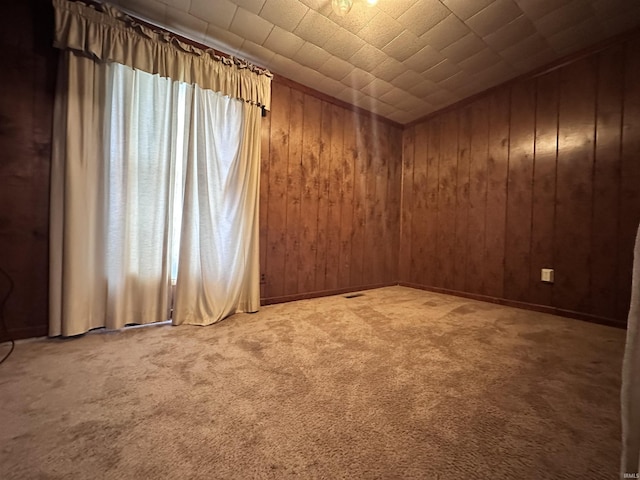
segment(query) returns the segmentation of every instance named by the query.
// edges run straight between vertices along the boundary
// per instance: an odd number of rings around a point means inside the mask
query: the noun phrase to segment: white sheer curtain
[[[236,311],[256,311],[259,306],[258,196],[259,176],[259,162],[247,160],[259,157],[259,143],[247,140],[260,138],[260,110],[247,104],[195,86],[193,94],[192,126],[187,158],[184,212],[174,315],[174,324],[186,323],[203,325],[213,323]]]
[[[626,342],[622,372],[621,405],[622,435],[621,477],[627,474],[629,478],[637,478],[640,473],[640,225],[635,241],[631,299],[628,317]]]
[[[259,306],[259,281],[257,243],[260,108],[193,85],[175,81],[115,63],[102,64],[66,51],[66,66],[59,85],[61,90],[56,109],[56,144],[52,174],[51,301],[51,335],[75,335],[97,327],[119,328],[125,325],[158,322],[169,318],[172,284],[176,283],[174,323],[211,324],[237,311],[256,311]]]

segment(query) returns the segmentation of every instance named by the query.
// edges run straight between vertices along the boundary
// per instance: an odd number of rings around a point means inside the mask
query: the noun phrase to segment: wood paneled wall
[[[0,267],[13,278],[14,288],[5,308],[6,325],[13,336],[19,338],[45,335],[47,331],[48,313],[48,232],[49,178],[51,143],[51,129],[57,59],[57,51],[52,48],[53,9],[50,2],[45,0],[33,0],[21,2],[0,2],[0,63],[2,70],[0,77]],[[9,286],[4,277],[0,276],[0,298],[4,297]]]
[[[640,55],[640,34],[618,44],[540,76],[507,84],[465,105],[450,110],[404,130],[403,139],[403,174],[401,244],[398,274],[402,283],[548,307],[564,313],[574,312],[610,322],[624,323],[629,308],[633,243],[640,216]],[[540,282],[541,268],[555,269],[555,284]]]
[[[263,121],[260,211],[261,270],[263,274],[262,297],[266,303],[304,297],[313,294],[354,290],[360,287],[391,284],[397,282],[399,234],[402,130],[398,127],[328,102],[275,80],[272,86],[272,110]]]

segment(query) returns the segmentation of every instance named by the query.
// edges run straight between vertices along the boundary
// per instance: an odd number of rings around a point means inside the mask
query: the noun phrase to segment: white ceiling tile
[[[460,67],[456,64],[447,59],[437,65],[426,71],[423,75],[427,79],[437,83],[451,76],[460,71]]]
[[[314,44],[307,42],[306,41],[293,57],[293,60],[301,64],[316,70],[328,60],[330,56],[330,54]]]
[[[446,79],[439,82],[440,86],[452,92],[454,92],[458,89],[473,82],[468,73],[461,71]]]
[[[385,81],[378,78],[375,78],[373,81],[361,89],[362,92],[368,95],[373,97],[378,98],[389,91],[393,89],[393,85]]]
[[[189,11],[192,15],[201,19],[210,24],[226,29],[228,29],[232,21],[237,9],[237,6],[229,0],[191,0]]]
[[[438,90],[439,88],[435,83],[427,80],[423,80],[423,81],[409,88],[408,91],[417,97],[422,99]]]
[[[181,10],[185,12],[188,12],[191,0],[160,0],[168,6]],[[121,0],[121,4],[129,3],[130,0]]]
[[[386,59],[387,55],[375,47],[369,44],[366,44],[361,48],[349,59],[349,63],[363,70],[368,71],[372,70]]]
[[[315,11],[310,9],[300,21],[296,28],[294,29],[294,33],[305,40],[321,47],[333,36],[340,27],[325,16]]]
[[[469,34],[450,45],[442,50],[442,54],[447,58],[456,63],[461,61],[467,59],[487,47],[483,40],[473,33],[469,33]]]
[[[331,0],[300,0],[303,4],[312,9],[328,17],[332,9],[331,4]]]
[[[181,33],[185,37],[201,42],[204,41],[208,25],[205,21],[195,17],[192,15],[183,11],[167,6],[165,25],[168,28]]]
[[[402,63],[390,57],[386,57],[388,58],[370,72],[377,77],[389,82],[403,72],[406,68]]]
[[[517,18],[522,14],[521,10],[513,0],[496,0],[488,6],[471,17],[466,22],[468,26],[480,36],[483,37],[488,35]]]
[[[508,47],[523,40],[528,36],[533,35],[536,31],[534,25],[528,17],[522,15],[490,34],[484,37],[483,40],[494,49],[498,51],[503,50]]]
[[[204,41],[205,44],[226,53],[235,55],[244,41],[242,37],[214,25],[209,24],[206,31]]]
[[[470,33],[470,29],[454,15],[450,15],[433,27],[420,37],[427,44],[440,51]]]
[[[415,111],[417,106],[419,111],[421,108],[422,110],[424,102],[420,99],[408,93],[406,91],[404,97],[394,104],[398,108],[404,111]]]
[[[465,20],[471,17],[494,1],[495,0],[475,0],[471,1],[467,0],[442,0],[443,3],[457,16],[461,19]]]
[[[325,49],[330,53],[344,60],[348,59],[362,47],[365,43],[363,40],[345,29],[339,29],[334,36],[325,43],[323,47]]]
[[[394,38],[402,33],[403,29],[399,22],[383,12],[378,12],[357,34],[359,37],[368,43],[377,47],[382,48],[390,42]]]
[[[266,0],[233,0],[236,5],[256,14],[259,14],[264,5]],[[213,3],[210,0],[209,3]],[[193,3],[193,0],[190,1]]]
[[[158,1],[152,0],[127,0],[125,5],[121,6],[122,10],[138,17],[151,23],[159,25],[164,25],[166,22],[166,15],[167,5]]]
[[[355,2],[349,14],[343,17],[338,16],[332,10],[328,18],[341,26],[350,32],[355,34],[361,30],[378,12],[378,8],[371,8],[365,5],[364,2]]]
[[[420,0],[400,16],[398,20],[403,26],[419,37],[446,18],[452,13],[437,0]]]
[[[549,49],[545,49],[532,55],[524,57],[521,57],[516,60],[511,61],[510,63],[514,68],[523,73],[531,71],[549,63],[558,58],[557,55]]]
[[[380,97],[380,100],[391,105],[395,105],[403,100],[409,94],[402,89],[395,87],[393,89],[387,92]]]
[[[417,73],[411,70],[407,70],[401,74],[394,79],[391,83],[395,86],[404,90],[408,90],[418,84],[424,82],[424,77]]]
[[[356,89],[360,89],[372,82],[375,78],[373,75],[360,69],[355,68],[340,81],[349,87]]]
[[[368,7],[364,1],[357,0],[348,16],[339,17],[331,10],[331,0],[118,0],[124,10],[140,18],[227,53],[239,56],[310,87],[402,123],[415,119],[516,76],[541,67],[563,55],[573,53],[605,38],[640,26],[640,0],[379,0],[378,6]]]
[[[304,67],[287,57],[277,54],[273,58],[270,63],[269,68],[272,72],[282,75],[295,80],[294,75],[298,75],[304,71]]]
[[[570,51],[574,49],[576,44],[583,45],[590,42],[594,42],[604,36],[604,30],[600,27],[600,23],[595,19],[590,17],[584,22],[578,25],[563,29],[556,34],[546,39],[553,50],[562,54]]]
[[[558,33],[572,25],[578,24],[589,18],[594,18],[594,12],[591,6],[583,0],[574,1],[566,4],[543,17],[535,21],[536,29],[545,37],[549,37]]]
[[[421,0],[382,0],[377,3],[377,8],[387,14],[393,18],[398,18],[406,11],[411,7],[417,3],[421,3]]]
[[[473,76],[473,82],[484,85],[488,88],[504,82],[514,77],[517,73],[515,70],[504,62],[500,62],[492,66]]]
[[[295,55],[305,42],[294,34],[287,31],[276,25],[270,33],[263,44],[264,47],[269,49],[274,52],[291,58]]]
[[[424,42],[411,32],[406,30],[405,30],[382,49],[386,54],[401,62],[415,54],[424,47]]]
[[[561,7],[573,0],[516,0],[516,2],[520,8],[527,16],[533,20],[540,18]]]
[[[262,18],[242,8],[238,8],[230,26],[230,31],[257,44],[262,45],[275,25]]]
[[[274,52],[260,45],[258,45],[248,40],[245,40],[238,52],[238,56],[259,66],[266,67],[275,56]]]
[[[457,96],[443,89],[441,89],[427,97],[423,100],[439,108],[443,108],[448,105],[453,103],[459,99]]]
[[[538,34],[535,34],[516,44],[511,46],[500,52],[500,56],[501,56],[509,61],[517,61],[518,59],[536,54],[542,51],[549,50],[550,48],[548,44],[544,38]]]
[[[417,72],[422,73],[443,61],[446,58],[442,54],[430,46],[426,46],[418,52],[407,59],[402,63],[406,66]]]
[[[296,0],[266,0],[265,4],[260,12],[260,16],[273,24],[277,25],[286,30],[293,31],[310,8]]]
[[[476,73],[503,60],[499,55],[490,49],[486,48],[467,59],[460,62],[459,65],[466,73]]]
[[[319,67],[319,71],[325,75],[334,79],[338,80],[342,80],[347,74],[351,72],[354,68],[351,64],[346,61],[334,56],[330,56],[330,57],[323,65]]]

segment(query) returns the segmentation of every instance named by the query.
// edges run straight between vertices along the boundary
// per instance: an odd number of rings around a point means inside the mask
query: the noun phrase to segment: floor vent
[[[353,293],[355,294],[345,295],[344,298],[350,299],[363,296],[365,295],[362,293]]]

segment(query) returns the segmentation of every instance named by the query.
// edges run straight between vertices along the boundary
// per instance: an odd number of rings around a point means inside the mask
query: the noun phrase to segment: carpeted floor
[[[94,333],[72,340],[39,340],[20,343],[11,358],[0,367],[0,479],[217,479],[286,478],[555,479],[618,479],[620,443],[619,392],[624,330],[401,287],[371,290],[353,299],[337,296],[266,307],[254,315],[239,314],[211,327],[161,325],[109,333]]]

